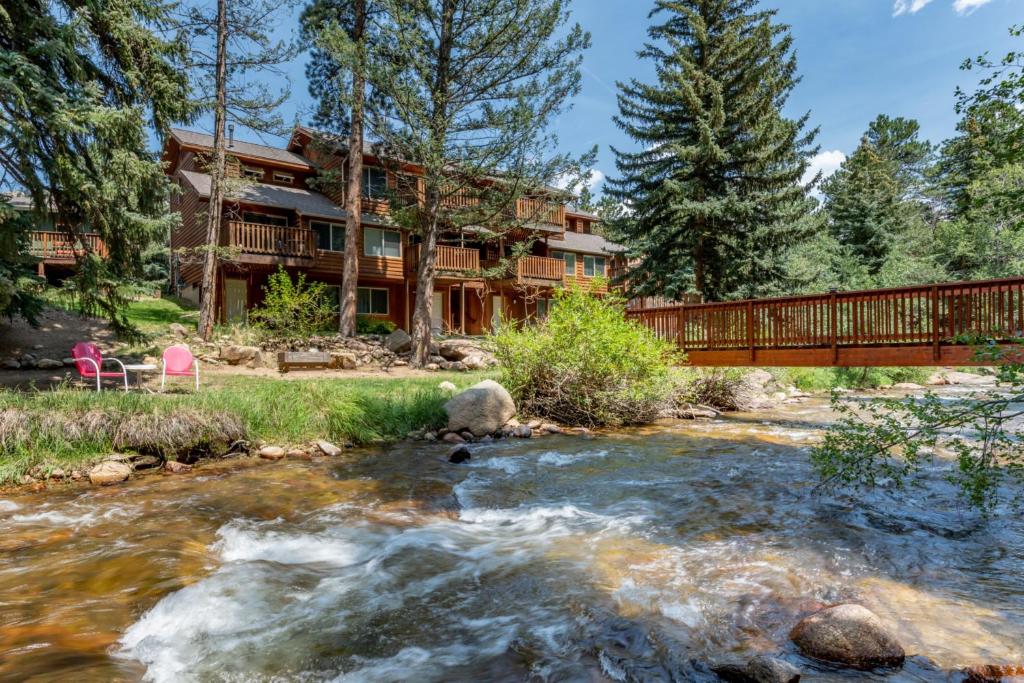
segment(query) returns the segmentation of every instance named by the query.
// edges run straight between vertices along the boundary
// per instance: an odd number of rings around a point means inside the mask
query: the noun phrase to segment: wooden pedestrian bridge
[[[715,367],[863,367],[975,365],[995,364],[994,360],[978,357],[978,344],[993,344],[1005,347],[1004,359],[1024,359],[1024,276],[997,280],[948,283],[898,288],[715,303],[687,304],[630,310],[626,315],[653,330],[661,338],[672,341],[687,355],[687,365]]]

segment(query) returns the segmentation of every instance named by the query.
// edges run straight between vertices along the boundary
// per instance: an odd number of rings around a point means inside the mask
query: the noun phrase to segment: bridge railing
[[[840,348],[912,345],[932,345],[938,351],[940,346],[963,337],[983,337],[1002,342],[1024,338],[1024,277],[974,282],[960,282],[887,289],[844,292],[746,301],[680,305],[660,308],[630,310],[627,315],[655,331],[661,338],[674,341],[684,351],[722,351],[807,348]]]

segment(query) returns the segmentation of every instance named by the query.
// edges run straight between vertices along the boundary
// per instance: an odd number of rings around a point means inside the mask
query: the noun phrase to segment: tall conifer
[[[677,295],[694,290],[710,300],[765,294],[781,287],[787,249],[814,231],[813,203],[802,183],[817,130],[806,130],[807,115],[792,121],[781,112],[798,80],[789,27],[775,22],[775,12],[759,10],[757,0],[657,0],[651,19],[661,20],[649,29],[650,42],[638,54],[656,63],[657,81],[620,83],[618,124],[642,149],[636,152],[615,150],[619,177],[611,180],[605,191],[629,208],[612,227],[616,237],[627,244],[636,260],[629,282],[638,294]]]

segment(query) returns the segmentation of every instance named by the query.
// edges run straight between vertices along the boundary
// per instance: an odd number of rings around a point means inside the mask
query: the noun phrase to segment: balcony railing
[[[517,200],[516,213],[517,218],[528,223],[548,225],[563,228],[565,223],[565,205],[532,198],[521,198]]]
[[[239,248],[241,252],[249,254],[312,258],[315,253],[315,236],[312,230],[301,228],[231,221],[227,225],[227,246]]]
[[[78,241],[71,241],[67,234],[59,231],[32,231],[31,238],[30,255],[44,259],[72,260],[84,254],[87,249],[100,256],[106,256],[108,252],[105,244],[97,233],[83,233]]]
[[[562,282],[565,272],[565,261],[561,259],[535,256],[526,256],[516,261],[516,279],[521,280],[546,280],[554,282]]]
[[[437,245],[437,251],[435,269],[439,271],[456,272],[478,272],[480,268],[480,250],[446,245]],[[417,245],[408,249],[410,270],[415,270],[419,263],[422,245]]]

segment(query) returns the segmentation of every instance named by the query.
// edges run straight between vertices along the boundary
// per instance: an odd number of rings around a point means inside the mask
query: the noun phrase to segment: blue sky
[[[1024,22],[1024,0],[765,0],[763,7],[778,9],[778,18],[792,27],[802,80],[791,98],[788,114],[795,116],[811,111],[811,124],[821,128],[818,142],[823,150],[814,166],[830,173],[855,148],[868,123],[879,114],[900,115],[920,120],[925,137],[937,142],[949,137],[955,128],[954,93],[956,86],[972,87],[977,76],[958,70],[964,59],[989,51],[998,58],[1015,47],[1007,31],[1012,24]],[[577,154],[599,144],[600,155],[594,176],[595,190],[600,190],[600,178],[616,173],[610,145],[628,149],[633,145],[611,121],[616,112],[615,83],[633,78],[653,81],[652,64],[636,57],[636,50],[645,42],[652,0],[574,0],[573,18],[592,34],[593,46],[585,56],[583,87],[572,111],[556,122],[562,148]],[[289,67],[292,96],[284,114],[305,120],[311,105],[303,72],[304,55]]]

